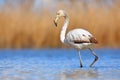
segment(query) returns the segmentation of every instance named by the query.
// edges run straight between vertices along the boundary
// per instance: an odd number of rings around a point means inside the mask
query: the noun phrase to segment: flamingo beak
[[[57,28],[57,23],[59,18],[57,15],[54,20],[54,23]]]
[[[57,23],[54,19],[54,23],[57,28]]]

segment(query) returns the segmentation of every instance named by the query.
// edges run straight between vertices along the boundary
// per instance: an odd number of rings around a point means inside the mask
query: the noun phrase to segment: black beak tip
[[[57,23],[55,23],[56,28],[57,27]]]
[[[55,26],[57,27],[57,23],[54,21]]]

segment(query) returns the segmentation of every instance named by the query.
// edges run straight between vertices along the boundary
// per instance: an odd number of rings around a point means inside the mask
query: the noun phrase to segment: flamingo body
[[[74,29],[70,31],[66,34],[66,30],[68,26],[69,22],[69,19],[67,13],[63,10],[59,10],[57,13],[57,14],[54,21],[54,22],[57,27],[57,21],[58,21],[60,17],[64,17],[65,20],[62,28],[60,34],[60,41],[65,44],[74,48],[78,50],[79,57],[80,61],[80,67],[82,67],[82,61],[80,53],[81,48],[82,49],[89,49],[91,52],[95,57],[94,61],[89,65],[91,66],[98,60],[98,56],[94,53],[92,49],[91,50],[92,45],[98,43],[98,41],[94,38],[92,34],[86,30],[80,28],[78,29]]]
[[[72,30],[69,32],[68,33],[66,36],[65,41],[66,44],[74,47],[75,48],[80,50],[81,49],[87,49],[92,46],[95,42],[91,42],[91,38],[93,38],[92,34],[87,31],[83,29],[76,29]]]

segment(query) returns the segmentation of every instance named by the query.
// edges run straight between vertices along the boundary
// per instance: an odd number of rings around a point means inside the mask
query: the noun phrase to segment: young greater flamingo
[[[87,31],[83,29],[75,29],[68,32],[68,33],[67,35],[66,33],[66,29],[67,29],[69,23],[69,19],[67,13],[63,10],[59,10],[56,15],[55,19],[54,20],[55,25],[57,26],[57,23],[60,17],[64,17],[65,21],[64,20],[64,24],[61,30],[60,37],[60,41],[65,44],[74,48],[78,50],[78,53],[80,61],[80,67],[83,67],[82,62],[81,55],[80,54],[80,50],[83,49],[89,49],[91,52],[95,57],[94,61],[90,64],[90,68],[98,59],[98,56],[94,53],[96,52],[93,52],[92,48],[91,48],[93,44],[95,44],[99,42],[94,38],[92,34]],[[66,36],[65,38],[65,33],[66,35]]]

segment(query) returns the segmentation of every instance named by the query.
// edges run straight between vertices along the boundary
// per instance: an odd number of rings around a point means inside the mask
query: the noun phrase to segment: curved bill
[[[54,20],[54,23],[57,28],[57,23],[59,19],[59,16],[56,16]]]
[[[57,28],[57,23],[54,19],[54,23]]]

